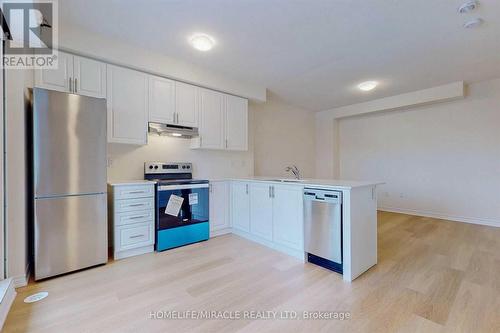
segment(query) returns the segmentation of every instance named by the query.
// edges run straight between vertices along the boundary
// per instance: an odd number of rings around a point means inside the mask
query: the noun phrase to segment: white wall
[[[26,157],[25,153],[26,149],[25,142],[25,97],[26,87],[32,87],[33,81],[33,70],[11,70],[5,70],[5,83],[6,143],[6,201],[7,205],[6,209],[7,261],[7,276],[21,279],[25,276],[27,261],[27,252],[26,241],[27,237],[26,204]]]
[[[500,79],[470,85],[467,97],[462,100],[396,111],[339,119],[339,157],[340,175],[342,179],[379,180],[388,183],[379,189],[379,208],[470,222],[489,224],[500,226],[500,206],[499,202],[500,174]]]
[[[314,113],[286,104],[277,97],[272,95],[268,95],[268,102],[259,104],[255,103],[250,104],[255,117],[254,132],[254,143],[255,175],[260,176],[276,176],[289,177],[292,175],[285,172],[285,168],[290,165],[295,164],[301,171],[303,177],[310,178],[314,177],[315,171],[315,120]]]
[[[249,111],[249,150],[245,152],[237,152],[213,150],[193,150],[189,148],[190,144],[190,140],[149,134],[148,139],[148,144],[144,146],[139,146],[119,144],[108,144],[108,155],[111,163],[108,167],[108,180],[113,181],[143,179],[145,161],[193,162],[194,178],[218,179],[232,177],[243,177],[252,176],[254,171],[253,141],[252,136],[253,112]]]

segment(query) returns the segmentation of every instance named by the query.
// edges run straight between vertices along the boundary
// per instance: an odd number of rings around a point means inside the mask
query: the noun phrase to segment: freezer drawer
[[[44,278],[100,264],[106,263],[108,258],[107,227],[107,193],[102,194],[39,199],[35,199],[34,215],[34,242],[35,280]]]

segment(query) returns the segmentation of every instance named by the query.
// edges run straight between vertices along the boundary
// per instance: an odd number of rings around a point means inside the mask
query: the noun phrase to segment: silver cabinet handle
[[[212,184],[209,184],[209,192],[212,193]]]
[[[144,206],[144,204],[140,203],[142,204],[130,204],[129,207],[133,207]]]
[[[72,79],[70,76],[69,81],[69,91],[72,92]]]
[[[129,191],[128,194],[136,194],[145,193],[145,191],[141,190],[139,191]]]
[[[139,234],[141,235],[136,235],[130,236],[131,239],[136,238],[144,237],[146,235],[143,234]]]
[[[249,192],[249,186],[247,183],[245,187],[246,187],[246,193],[248,196]]]
[[[77,91],[77,78],[73,79],[75,80],[74,83],[74,88],[76,94]]]
[[[129,217],[130,220],[138,219],[145,218],[148,216],[142,215],[141,216],[137,216]]]
[[[275,189],[273,185],[272,188],[272,197],[275,198]]]
[[[272,186],[269,186],[269,198],[272,198]]]

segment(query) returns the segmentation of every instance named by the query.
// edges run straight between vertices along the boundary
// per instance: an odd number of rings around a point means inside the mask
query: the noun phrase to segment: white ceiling
[[[234,78],[264,85],[286,101],[313,111],[322,110],[421,89],[460,80],[473,82],[500,76],[500,0],[480,0],[480,8],[471,14],[458,14],[457,7],[466,0],[211,0],[65,0],[59,2],[61,20],[81,26],[89,31],[129,42],[140,47],[185,60]],[[193,50],[187,42],[188,36],[195,32],[204,32],[214,36],[218,45],[208,53]],[[382,83],[375,91],[362,93],[355,88],[358,82],[377,79]],[[466,20],[478,16],[486,20],[483,26],[474,30],[466,30],[461,27]]]

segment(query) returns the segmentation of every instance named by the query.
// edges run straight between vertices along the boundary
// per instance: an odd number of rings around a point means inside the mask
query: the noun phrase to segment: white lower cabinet
[[[232,226],[233,230],[237,230],[245,232],[250,232],[250,210],[249,187],[249,183],[245,182],[240,182],[234,181],[231,185],[230,197],[231,207],[231,218]]]
[[[303,192],[302,187],[298,187],[290,185],[273,185],[273,242],[280,245],[297,250],[303,250],[303,241],[304,237],[303,228]]]
[[[209,198],[209,213],[210,235],[211,237],[231,232],[230,231],[229,204],[229,183],[226,181],[216,181],[210,183]]]
[[[281,185],[274,183],[233,181],[231,185],[231,222],[233,233],[240,235],[304,260],[303,229],[303,187],[289,184]]]
[[[273,224],[273,203],[271,194],[272,190],[272,186],[264,183],[252,183],[250,186],[250,232],[251,234],[269,241],[271,241],[273,237],[272,233],[273,229],[272,222]]]
[[[154,187],[154,183],[126,184],[112,184],[108,185],[108,218],[110,222],[109,229],[109,243],[113,248],[113,256],[115,260],[146,253],[153,251],[155,239],[154,234],[155,220]]]

